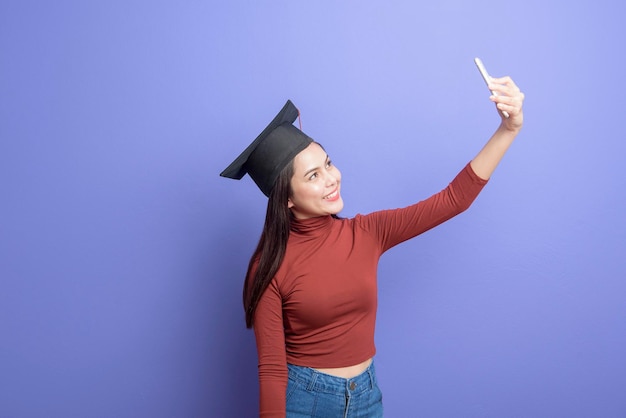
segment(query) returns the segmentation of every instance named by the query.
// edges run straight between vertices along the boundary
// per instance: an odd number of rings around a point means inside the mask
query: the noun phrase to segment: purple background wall
[[[381,259],[377,362],[388,417],[626,417],[626,271],[625,92],[624,6],[618,1],[432,2],[156,1],[105,2],[2,0],[0,12],[0,417],[244,417],[256,415],[258,392],[253,334],[244,329],[240,293],[246,265],[263,223],[265,199],[248,178],[238,183],[217,176],[290,97],[302,111],[303,129],[326,146],[344,176],[345,216],[409,204],[443,188],[479,149],[499,123],[472,59],[479,55],[494,75],[511,74],[527,95],[525,128],[487,187],[470,210],[446,224],[390,251]]]

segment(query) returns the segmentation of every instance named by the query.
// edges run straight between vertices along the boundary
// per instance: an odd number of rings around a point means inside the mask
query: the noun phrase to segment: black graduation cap
[[[269,195],[280,172],[297,154],[308,146],[313,140],[297,128],[293,124],[299,113],[294,104],[289,99],[282,109],[271,122],[253,142],[222,172],[219,176],[240,180],[247,172],[264,194]]]

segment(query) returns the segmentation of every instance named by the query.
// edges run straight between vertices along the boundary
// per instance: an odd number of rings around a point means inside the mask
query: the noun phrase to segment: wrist
[[[504,120],[503,120],[500,125],[498,129],[498,131],[502,134],[508,135],[512,135],[514,137],[518,135],[522,128],[522,125],[513,125]]]

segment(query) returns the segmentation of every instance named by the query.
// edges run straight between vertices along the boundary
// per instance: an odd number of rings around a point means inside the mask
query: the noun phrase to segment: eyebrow
[[[320,169],[320,168],[321,167],[317,166],[313,168],[311,168],[304,173],[303,176],[304,177],[308,177],[309,174]],[[325,163],[329,161],[329,157],[328,154],[326,154]]]

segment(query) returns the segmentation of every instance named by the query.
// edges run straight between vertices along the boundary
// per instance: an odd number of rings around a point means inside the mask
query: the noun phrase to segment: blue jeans
[[[382,393],[378,387],[373,362],[363,373],[355,377],[348,379],[333,376],[319,372],[311,368],[288,364],[287,411],[287,418],[383,418]]]

